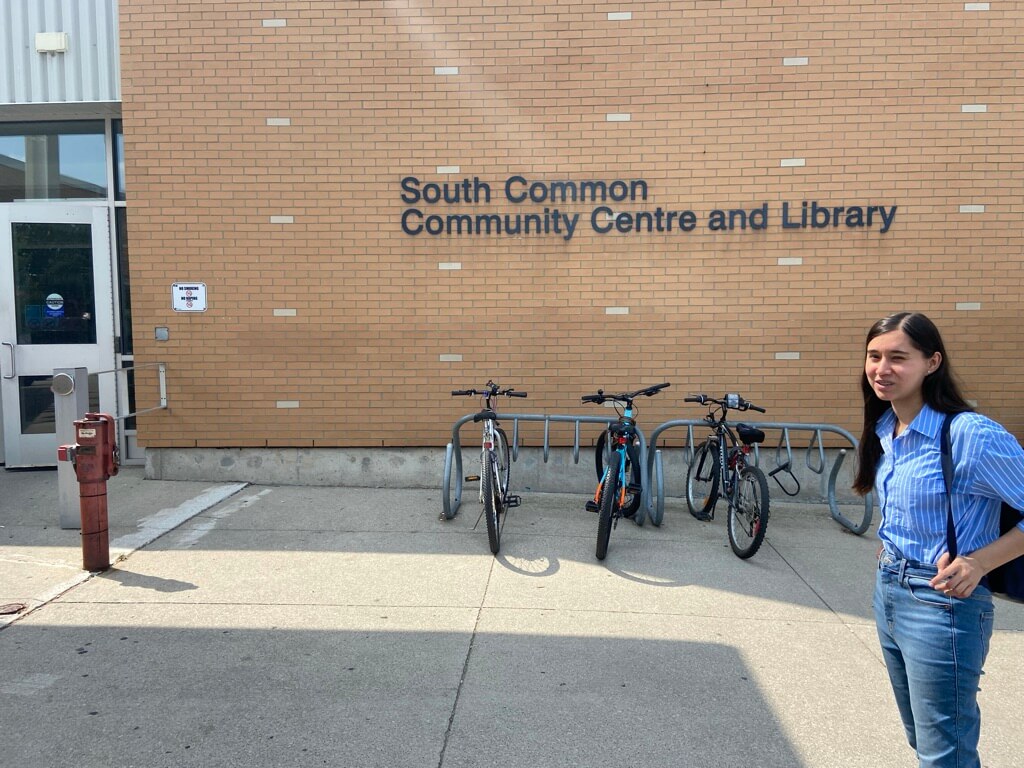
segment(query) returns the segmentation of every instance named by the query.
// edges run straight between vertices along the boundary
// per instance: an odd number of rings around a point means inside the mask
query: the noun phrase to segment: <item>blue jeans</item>
[[[900,553],[886,550],[880,555],[874,602],[876,626],[885,662],[909,743],[917,752],[920,768],[980,768],[981,764],[977,749],[980,732],[980,710],[977,703],[977,692],[993,629],[993,608],[991,592],[980,584],[967,599],[951,597],[931,588],[927,583],[937,572],[936,566],[905,560]]]

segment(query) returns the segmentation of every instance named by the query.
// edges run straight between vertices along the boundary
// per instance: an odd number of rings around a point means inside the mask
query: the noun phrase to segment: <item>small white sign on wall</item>
[[[205,283],[191,282],[193,283],[172,283],[172,307],[174,311],[183,312],[202,312],[207,310],[207,292]]]

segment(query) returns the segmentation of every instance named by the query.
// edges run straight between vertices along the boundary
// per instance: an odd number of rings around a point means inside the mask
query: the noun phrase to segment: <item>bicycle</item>
[[[511,388],[503,389],[489,380],[483,389],[452,390],[452,396],[480,396],[484,398],[482,410],[474,416],[473,422],[483,422],[480,464],[480,476],[466,476],[467,481],[480,481],[480,499],[486,521],[490,551],[494,554],[499,553],[501,529],[507,508],[520,506],[521,500],[519,496],[509,494],[510,468],[510,456],[507,438],[499,424],[494,401],[500,396],[526,398],[527,392],[518,392]]]
[[[634,399],[641,396],[649,397],[670,386],[669,382],[628,393],[606,394],[601,389],[595,394],[581,396],[582,402],[600,404],[612,401],[619,417],[603,432],[596,445],[595,456],[599,482],[593,500],[587,502],[586,509],[600,514],[596,551],[597,559],[602,560],[606,557],[611,532],[621,517],[634,518],[641,504],[642,492],[641,457],[637,454]]]
[[[745,424],[735,424],[735,434],[726,421],[729,410],[745,411],[752,410],[765,413],[764,409],[745,400],[737,394],[726,394],[722,400],[699,394],[683,400],[710,406],[705,419],[713,433],[695,450],[687,471],[686,484],[686,498],[690,513],[700,521],[713,521],[715,507],[720,496],[728,499],[727,528],[730,545],[734,553],[742,559],[750,558],[758,551],[764,539],[769,518],[769,494],[766,476],[759,467],[746,463],[752,446],[764,442],[764,431]]]

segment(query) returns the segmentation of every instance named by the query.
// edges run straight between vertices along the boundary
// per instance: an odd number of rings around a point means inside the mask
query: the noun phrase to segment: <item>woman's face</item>
[[[878,336],[868,342],[866,355],[865,372],[868,382],[879,399],[898,405],[902,403],[914,404],[922,402],[922,385],[926,376],[936,370],[941,362],[941,355],[938,351],[928,357],[914,345],[904,331],[896,330]]]

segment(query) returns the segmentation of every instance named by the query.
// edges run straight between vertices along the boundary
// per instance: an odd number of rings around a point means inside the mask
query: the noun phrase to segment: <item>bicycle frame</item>
[[[736,437],[724,421],[715,426],[715,435],[717,439],[718,449],[719,476],[722,480],[722,486],[721,495],[731,503],[735,501],[734,494],[738,486],[738,478],[741,470],[746,464],[746,446],[740,446]],[[709,441],[714,438],[709,437]]]
[[[606,446],[611,446],[613,451],[620,455],[617,489],[619,495],[614,514],[615,519],[622,517],[622,509],[626,503],[626,498],[629,481],[627,473],[627,458],[632,466],[638,466],[639,458],[636,454],[633,442],[636,437],[636,426],[632,404],[626,403],[617,421],[610,424],[606,431],[607,439]],[[606,466],[604,475],[595,492],[594,503],[599,503],[602,486],[609,478],[610,467]]]

